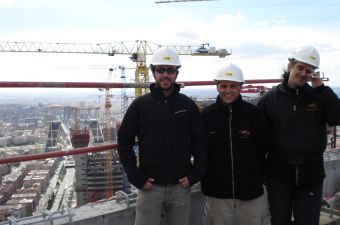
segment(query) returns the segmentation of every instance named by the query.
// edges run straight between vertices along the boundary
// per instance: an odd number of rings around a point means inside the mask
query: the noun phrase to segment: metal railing
[[[340,149],[338,148],[334,149],[332,149],[324,152],[324,159],[327,160],[335,160],[340,159]]]
[[[126,193],[122,191],[117,191],[116,194],[116,202],[119,204],[125,204],[127,209],[128,208],[129,208],[137,202],[137,190],[129,194]]]
[[[41,214],[39,215],[29,217],[19,218],[12,216],[7,217],[8,221],[0,222],[0,225],[27,225],[40,224],[46,222],[52,224],[53,224],[54,220],[62,218],[68,218],[68,221],[71,222],[74,215],[74,211],[73,209],[63,205],[62,210],[53,212],[46,210]]]

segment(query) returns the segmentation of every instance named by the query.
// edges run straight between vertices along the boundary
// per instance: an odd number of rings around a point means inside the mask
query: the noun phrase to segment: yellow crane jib
[[[159,47],[165,46],[174,50],[180,55],[203,56],[216,56],[223,58],[232,54],[225,49],[217,49],[214,47],[209,47],[209,43],[204,43],[199,46],[183,45],[163,45],[157,44],[143,40],[135,40],[137,41],[123,42],[101,43],[92,44],[94,43],[55,43],[33,42],[0,42],[0,52],[21,52],[44,53],[68,53],[91,54],[105,54],[110,56],[114,56],[118,54],[129,55],[131,60],[136,63],[135,78],[135,83],[143,83],[149,81],[149,70],[146,61],[146,55],[152,55]],[[148,88],[136,88],[135,95],[139,96],[149,91]]]

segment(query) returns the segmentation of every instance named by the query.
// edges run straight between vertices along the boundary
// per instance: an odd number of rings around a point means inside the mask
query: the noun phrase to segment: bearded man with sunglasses
[[[125,115],[118,133],[118,149],[121,161],[125,169],[130,183],[139,189],[137,200],[135,225],[159,225],[163,215],[167,225],[185,225],[189,223],[191,200],[190,186],[199,181],[203,175],[206,162],[206,139],[202,122],[198,108],[194,101],[179,92],[180,86],[175,83],[181,65],[178,54],[169,48],[162,47],[154,53],[150,67],[156,83],[150,85],[150,93],[141,96],[132,102]],[[138,141],[138,153],[133,152],[136,137]]]

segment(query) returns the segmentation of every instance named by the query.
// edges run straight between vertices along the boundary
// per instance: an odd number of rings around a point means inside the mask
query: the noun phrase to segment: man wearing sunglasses
[[[127,110],[118,134],[119,155],[128,177],[130,183],[139,189],[137,200],[135,225],[159,225],[163,215],[167,225],[185,225],[189,224],[191,200],[190,186],[199,181],[203,175],[206,158],[205,152],[206,140],[203,125],[198,108],[192,100],[179,92],[181,87],[175,83],[181,66],[178,54],[171,49],[162,47],[154,53],[150,67],[156,83],[150,85],[150,92],[134,100]],[[138,153],[133,152],[136,136],[138,140]]]

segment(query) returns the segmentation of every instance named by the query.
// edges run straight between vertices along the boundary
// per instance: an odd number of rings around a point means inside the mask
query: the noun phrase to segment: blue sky
[[[321,57],[320,68],[330,80],[327,84],[331,86],[340,86],[340,21],[339,17],[340,5],[339,0],[292,0],[278,1],[226,0],[157,4],[153,0],[128,0],[122,1],[100,0],[0,0],[0,42],[13,41],[99,43],[141,40],[167,45],[198,45],[202,43],[209,43],[217,48],[226,48],[233,53],[228,58],[182,56],[182,66],[178,80],[212,80],[217,70],[222,66],[232,62],[242,67],[246,79],[274,79],[279,78],[283,68],[287,65],[287,59],[295,48],[304,45],[313,45],[319,50]],[[2,81],[88,81],[104,82],[110,80],[119,82],[119,71],[115,71],[110,79],[107,68],[120,65],[135,66],[126,55],[110,57],[101,55],[12,53],[0,53],[1,66],[0,70]],[[127,71],[128,81],[133,80],[133,70]]]

